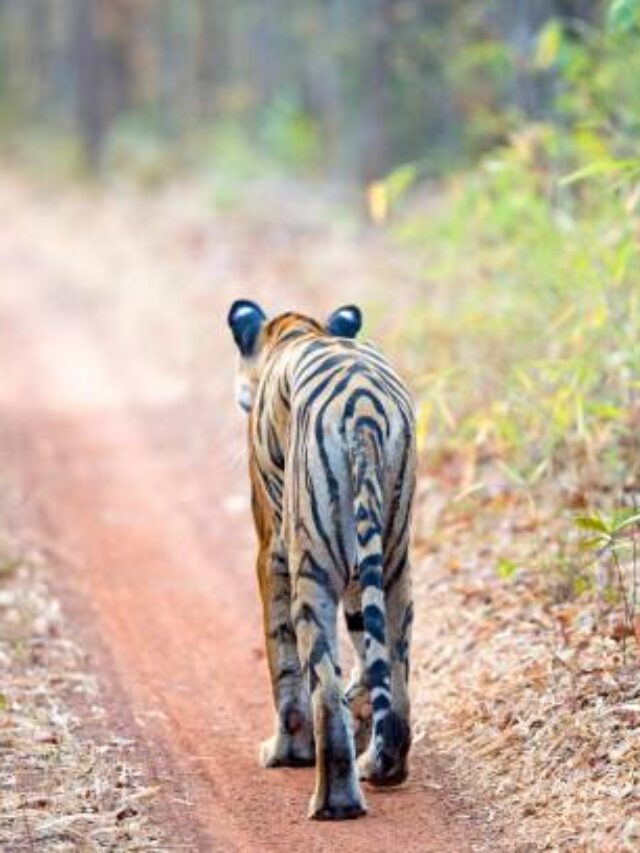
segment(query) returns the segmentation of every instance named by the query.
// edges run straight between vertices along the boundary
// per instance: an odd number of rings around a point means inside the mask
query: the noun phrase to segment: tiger
[[[407,777],[411,736],[408,682],[413,610],[409,548],[411,512],[416,480],[415,408],[408,388],[376,347],[355,340],[363,322],[357,305],[340,306],[323,324],[303,314],[288,312],[269,319],[259,304],[243,298],[232,303],[227,318],[239,355],[235,384],[236,401],[248,414],[248,447],[252,513],[258,540],[257,573],[262,605],[266,653],[275,708],[275,734],[259,746],[263,767],[315,766],[315,784],[307,816],[321,821],[356,818],[368,812],[360,781],[379,787],[400,785]],[[338,611],[341,603],[356,662],[348,686],[344,690],[338,656]]]

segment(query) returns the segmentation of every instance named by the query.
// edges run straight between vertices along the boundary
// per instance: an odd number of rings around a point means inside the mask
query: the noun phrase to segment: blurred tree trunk
[[[73,37],[73,62],[75,67],[76,97],[76,113],[78,126],[87,164],[92,171],[97,170],[100,164],[107,124],[103,88],[103,76],[102,47],[97,28],[98,0],[74,0],[73,15],[74,30]]]
[[[33,68],[34,72],[32,81],[33,105],[36,111],[41,112],[47,105],[47,100],[49,72],[49,6],[42,0],[28,0],[29,28],[31,35],[31,50],[33,58]]]
[[[392,162],[389,125],[390,115],[391,81],[390,46],[392,37],[394,0],[372,0],[367,9],[367,17],[363,22],[366,35],[368,66],[366,82],[364,132],[361,173],[365,185],[383,176]]]
[[[133,69],[132,62],[134,25],[133,0],[102,0],[98,12],[99,36],[101,44],[103,66],[100,70],[102,77],[102,95],[104,99],[105,122],[109,122],[112,118],[128,110],[131,104],[132,80]]]
[[[249,30],[249,47],[251,52],[253,73],[252,88],[256,95],[259,103],[269,105],[278,94],[277,79],[277,65],[282,66],[288,57],[279,56],[277,46],[278,42],[276,29],[279,19],[276,0],[263,0],[255,9],[255,19]],[[289,94],[285,90],[285,96]]]
[[[501,18],[507,26],[502,31],[515,52],[515,73],[513,79],[512,100],[529,118],[537,118],[545,113],[551,102],[555,72],[551,71],[543,74],[532,71],[530,61],[537,35],[547,21],[554,17],[562,19],[568,31],[577,37],[582,37],[581,23],[594,21],[601,13],[600,5],[592,0],[520,0],[516,3],[509,1],[502,4]]]
[[[492,141],[482,129],[495,114],[499,134],[507,108],[515,105],[526,118],[553,118],[554,89],[561,84],[558,71],[535,68],[536,38],[549,17],[560,19],[569,38],[579,39],[601,27],[606,0],[467,0],[257,0],[0,0],[0,116],[7,127],[26,128],[33,118],[65,128],[73,115],[88,165],[97,169],[112,122],[125,113],[153,123],[152,130],[177,141],[189,127],[210,126],[214,116],[237,124],[245,131],[262,130],[271,118],[279,133],[297,132],[278,111],[278,101],[301,108],[322,131],[328,167],[336,174],[368,183],[383,176],[395,163],[424,157],[448,165],[462,151],[475,152]],[[502,73],[489,55],[492,42],[514,62]],[[263,134],[256,133],[258,145],[268,145]],[[264,108],[276,103],[272,113]]]
[[[531,73],[531,58],[536,37],[543,26],[553,15],[553,0],[520,0],[516,3],[506,3],[508,11],[505,17],[507,27],[506,36],[515,53],[515,72],[513,82],[513,100],[527,117],[537,117],[548,101],[548,81],[539,74]]]
[[[311,114],[316,116],[322,129],[322,140],[325,151],[325,162],[334,176],[341,176],[347,167],[349,154],[347,134],[345,130],[346,119],[345,112],[345,94],[341,72],[339,56],[347,32],[345,3],[349,0],[322,0],[319,22],[319,26],[324,38],[314,40],[310,45],[306,62],[304,66],[305,84]]]
[[[196,73],[196,89],[197,109],[200,117],[210,119],[212,115],[215,101],[216,73],[216,62],[219,69],[221,59],[215,47],[216,19],[219,14],[219,10],[215,9],[212,0],[197,0],[197,16],[195,53]]]
[[[323,52],[324,60],[324,67],[320,76],[322,91],[323,112],[329,141],[329,159],[338,174],[346,167],[348,153],[345,142],[345,107],[343,89],[338,58],[340,48],[345,37],[346,4],[347,0],[326,0],[329,49]]]
[[[554,13],[564,21],[567,31],[576,37],[580,38],[584,35],[581,25],[585,23],[595,23],[601,14],[601,5],[593,0],[554,0]]]

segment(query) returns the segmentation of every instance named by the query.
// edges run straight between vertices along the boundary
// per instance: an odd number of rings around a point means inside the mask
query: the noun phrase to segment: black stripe
[[[298,577],[304,578],[315,582],[323,588],[331,598],[334,603],[337,603],[337,596],[328,571],[319,565],[310,552],[305,550],[302,557],[300,570],[298,572]]]
[[[390,700],[388,696],[384,694],[379,694],[373,701],[372,705],[374,713],[389,709],[391,706]]]
[[[383,585],[382,573],[379,567],[371,567],[364,570],[360,568],[360,583],[361,589],[371,588],[382,589]]]
[[[364,628],[363,614],[360,610],[355,612],[351,613],[345,611],[346,624],[349,631],[352,632],[362,632]]]
[[[370,690],[371,690],[377,687],[386,687],[385,680],[389,678],[389,666],[387,662],[380,658],[375,661],[371,665],[367,667],[365,675],[365,686]]]
[[[378,605],[370,604],[365,607],[363,611],[363,617],[365,629],[365,633],[372,637],[380,644],[384,645],[386,641],[385,632],[385,615]]]
[[[278,672],[276,679],[278,682],[282,681],[286,678],[299,677],[300,673],[298,669],[290,667],[286,667]]]
[[[273,640],[277,639],[281,642],[290,641],[295,641],[296,637],[293,627],[290,623],[282,623],[267,634],[268,638]]]
[[[356,532],[358,544],[362,547],[366,547],[375,536],[381,534],[381,526],[372,514],[367,518],[371,518],[371,525],[368,530],[362,533],[358,531]]]

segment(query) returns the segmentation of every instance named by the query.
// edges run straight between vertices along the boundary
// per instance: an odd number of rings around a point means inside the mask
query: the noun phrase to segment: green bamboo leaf
[[[603,543],[603,536],[598,536],[593,538],[583,539],[579,542],[579,547],[581,551],[587,551],[598,550],[602,547]]]
[[[567,186],[580,181],[591,177],[615,174],[637,168],[638,164],[636,160],[623,160],[607,159],[591,163],[561,178],[559,182],[560,186]]]
[[[640,523],[640,513],[636,513],[628,517],[615,526],[615,531],[616,533],[621,531],[629,527]]]
[[[557,61],[562,45],[562,39],[563,35],[560,23],[556,20],[552,18],[543,28],[538,36],[535,52],[534,63],[536,68],[546,70],[552,67]]]
[[[613,0],[609,7],[607,17],[607,21],[609,29],[615,32],[627,33],[634,29],[638,22],[640,7],[640,0]]]
[[[499,577],[504,580],[509,580],[515,573],[518,567],[516,563],[511,560],[502,558],[498,562],[496,568],[496,572]]]
[[[575,518],[575,524],[582,529],[591,530],[595,530],[609,537],[610,533],[609,529],[603,520],[595,516],[579,516]]]

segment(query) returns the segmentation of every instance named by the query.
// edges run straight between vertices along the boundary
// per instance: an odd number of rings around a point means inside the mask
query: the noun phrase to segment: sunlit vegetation
[[[392,227],[394,238],[422,259],[423,282],[416,300],[396,324],[391,340],[400,350],[419,390],[420,441],[427,451],[472,451],[477,467],[478,487],[482,486],[481,467],[496,463],[513,486],[543,501],[556,498],[550,485],[562,483],[569,507],[605,503],[609,508],[635,502],[640,468],[638,433],[640,379],[639,197],[640,160],[633,156],[640,105],[635,87],[625,88],[640,69],[640,57],[630,51],[632,36],[593,31],[585,42],[576,45],[551,23],[540,33],[537,49],[546,63],[559,67],[555,110],[545,122],[525,123],[471,171],[453,176],[441,187],[422,193]]]
[[[395,321],[387,321],[388,343],[399,354],[419,393],[418,420],[424,463],[417,543],[423,621],[428,624],[420,681],[428,732],[456,762],[465,779],[497,794],[510,816],[518,815],[517,839],[525,844],[535,837],[544,849],[636,849],[640,835],[637,815],[637,667],[640,633],[638,602],[638,554],[640,479],[639,213],[638,102],[638,3],[612,3],[608,26],[585,26],[579,39],[556,19],[541,28],[530,57],[554,74],[552,107],[537,121],[521,121],[475,165],[439,183],[415,184],[394,201],[393,172],[386,197],[393,240],[419,258],[421,272],[414,300]]]

